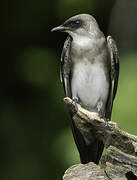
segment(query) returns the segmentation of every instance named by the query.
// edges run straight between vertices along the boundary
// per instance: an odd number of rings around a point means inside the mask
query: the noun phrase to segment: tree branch
[[[135,136],[125,132],[119,128],[117,124],[113,122],[108,122],[108,125],[105,120],[100,118],[98,114],[94,112],[90,112],[83,108],[78,104],[76,104],[69,98],[67,97],[63,99],[68,106],[69,104],[69,107],[74,114],[73,119],[77,127],[80,131],[85,136],[89,139],[95,138],[99,140],[103,141],[105,148],[106,146],[107,153],[101,159],[101,165],[103,169],[102,169],[98,166],[93,163],[83,164],[79,164],[72,167],[67,170],[64,176],[64,180],[79,180],[98,179],[114,179],[116,178],[121,180],[130,179],[137,179],[137,136]],[[75,110],[75,106],[77,105],[78,109],[77,113]]]

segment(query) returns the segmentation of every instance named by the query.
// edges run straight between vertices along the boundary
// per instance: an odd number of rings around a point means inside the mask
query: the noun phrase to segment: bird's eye
[[[76,28],[80,27],[81,23],[81,21],[80,20],[76,20],[71,22],[71,27]]]
[[[75,24],[78,25],[81,23],[80,20],[78,20],[74,21]]]
[[[76,20],[71,20],[67,21],[63,24],[65,27],[69,27],[70,28],[75,29],[79,28],[82,24],[82,21],[78,19]]]

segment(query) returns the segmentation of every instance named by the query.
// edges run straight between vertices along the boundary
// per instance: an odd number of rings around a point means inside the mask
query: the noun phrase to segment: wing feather
[[[60,78],[64,88],[65,94],[66,96],[71,98],[71,85],[70,81],[71,73],[72,62],[70,57],[70,53],[72,38],[69,36],[68,36],[64,44],[64,45],[61,56],[60,72]]]
[[[113,104],[114,99],[116,95],[118,85],[119,73],[119,57],[118,50],[116,44],[114,40],[111,36],[108,36],[107,39],[108,50],[109,50],[111,62],[110,80],[111,88],[110,87],[110,92],[107,105],[106,118],[110,119],[111,117],[112,110]]]

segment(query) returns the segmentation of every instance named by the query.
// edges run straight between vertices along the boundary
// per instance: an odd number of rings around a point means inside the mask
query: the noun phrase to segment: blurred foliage
[[[137,114],[137,103],[136,99],[137,85],[137,52],[136,54],[132,53],[133,54],[126,55],[120,58],[120,74],[119,85],[116,99],[114,104],[112,120],[116,121],[122,129],[129,132],[129,133],[137,135],[136,124],[137,126],[137,120],[136,122]]]
[[[15,0],[4,0],[1,9],[2,18],[1,25],[1,50],[0,57],[1,61],[0,72],[1,81],[0,96],[0,149],[0,180],[31,180],[59,180],[67,167],[75,163],[79,162],[79,156],[71,133],[68,113],[67,109],[62,100],[64,96],[63,90],[59,78],[59,63],[61,51],[66,35],[62,34],[50,33],[51,28],[62,23],[67,18],[79,13],[89,13],[95,16],[102,30],[106,35],[108,29],[111,11],[115,1],[103,0],[104,1],[96,0],[88,1],[78,0],[73,1],[71,0],[47,0],[31,1],[23,0],[19,1]],[[112,119],[118,123],[120,127],[129,132],[137,135],[136,127],[137,109],[136,95],[137,87],[137,51],[135,50],[129,54],[127,50],[125,54],[121,55],[120,62],[121,66],[118,92],[114,106]],[[119,37],[115,40],[119,44]],[[110,33],[113,35],[113,31]]]
[[[56,70],[57,64],[57,63],[53,61],[58,58],[55,56],[55,52],[53,50],[37,47],[33,47],[29,48],[24,50],[26,51],[23,52],[18,56],[17,57],[16,65],[15,69],[19,72],[17,72],[22,78],[22,79],[31,84],[36,86],[36,85],[40,87],[42,86],[46,86],[48,88],[52,83],[51,79],[48,77],[52,77]],[[56,77],[55,78],[56,80]]]

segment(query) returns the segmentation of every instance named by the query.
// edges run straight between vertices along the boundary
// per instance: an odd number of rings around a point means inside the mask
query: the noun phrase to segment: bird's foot
[[[116,123],[111,121],[110,121],[108,118],[106,122],[105,120],[106,124],[105,126],[110,127],[108,128],[116,127],[118,125]]]
[[[100,118],[104,119],[105,123],[105,127],[108,127],[109,126],[109,122],[110,120],[109,119],[105,117],[102,107],[103,107],[103,103],[101,99],[100,99],[97,104],[97,110]]]
[[[104,120],[105,122],[105,127],[108,127],[110,122],[110,120],[104,116],[103,112],[101,111],[98,112],[100,118]]]
[[[110,121],[110,119],[105,117],[103,118],[105,122],[105,127],[109,127]]]
[[[78,105],[77,107],[78,99],[77,97],[73,97],[72,100],[72,104],[74,101],[75,108],[75,112],[79,111],[78,110]]]
[[[104,119],[104,114],[102,109],[103,103],[100,99],[97,104],[97,109],[99,116],[99,117]]]
[[[102,111],[100,109],[98,112],[100,118],[103,119],[104,119],[104,115]]]
[[[105,127],[109,128],[116,127],[118,125],[114,122],[110,121],[110,119],[105,117],[103,118],[105,122]]]

